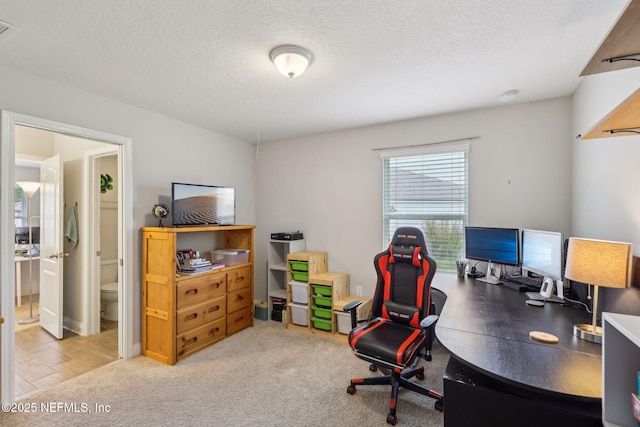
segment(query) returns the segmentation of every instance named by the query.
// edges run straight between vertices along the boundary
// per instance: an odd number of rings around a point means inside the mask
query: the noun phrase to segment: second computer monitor
[[[563,236],[561,232],[543,231],[538,230],[522,229],[522,267],[523,269],[553,280],[562,280],[563,250]]]
[[[506,265],[519,265],[519,230],[516,228],[503,228],[477,227],[467,226],[465,229],[465,254],[467,259],[490,262]]]

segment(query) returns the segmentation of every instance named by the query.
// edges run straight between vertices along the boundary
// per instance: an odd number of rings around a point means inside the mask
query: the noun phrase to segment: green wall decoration
[[[111,176],[108,174],[101,174],[101,193],[105,193],[109,190],[113,190],[113,186],[112,184],[113,180]]]

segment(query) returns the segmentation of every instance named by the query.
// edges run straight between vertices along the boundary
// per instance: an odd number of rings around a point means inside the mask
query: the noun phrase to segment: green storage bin
[[[331,297],[329,297],[321,295],[313,295],[313,297],[316,306],[329,307],[330,309],[332,305],[332,301]]]
[[[292,270],[308,272],[308,262],[304,261],[292,261],[290,260],[289,262]]]
[[[331,320],[324,319],[313,316],[311,320],[313,323],[314,328],[315,328],[323,330],[330,331],[332,330],[332,324]]]
[[[291,272],[293,279],[294,280],[298,281],[307,282],[308,280],[308,273],[304,272],[306,273],[301,272],[291,271]]]
[[[316,317],[324,319],[331,319],[332,317],[332,310],[329,308],[319,307],[315,305],[311,307],[314,315]]]
[[[313,291],[314,294],[329,296],[333,295],[332,294],[332,288],[329,286],[321,285],[311,284]]]

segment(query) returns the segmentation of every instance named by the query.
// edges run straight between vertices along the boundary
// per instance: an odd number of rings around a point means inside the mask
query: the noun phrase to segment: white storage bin
[[[289,283],[291,287],[292,297],[292,302],[308,305],[308,287],[309,287],[308,283],[295,281],[290,281]]]
[[[308,326],[309,317],[308,314],[308,306],[295,303],[292,302],[288,304],[291,309],[291,322],[294,324],[304,326]]]
[[[336,314],[337,322],[338,332],[342,334],[347,334],[352,330],[351,321],[351,312],[335,311],[333,312]]]
[[[211,260],[224,263],[226,267],[227,266],[244,263],[248,263],[250,250],[240,249],[218,249],[211,251]]]

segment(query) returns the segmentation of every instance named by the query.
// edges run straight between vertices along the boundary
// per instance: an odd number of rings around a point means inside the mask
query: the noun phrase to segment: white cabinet
[[[267,291],[268,307],[268,314],[270,319],[273,308],[272,297],[281,298],[286,301],[287,297],[287,256],[291,253],[300,252],[306,250],[306,244],[303,238],[298,240],[270,240],[268,254],[268,274],[267,283],[268,287]]]
[[[626,426],[633,427],[638,426],[632,414],[631,394],[638,392],[638,385],[637,376],[640,371],[640,317],[629,315],[613,313],[603,313],[603,347],[602,351],[603,379],[603,397],[602,401],[603,413],[603,424],[608,427]]]

